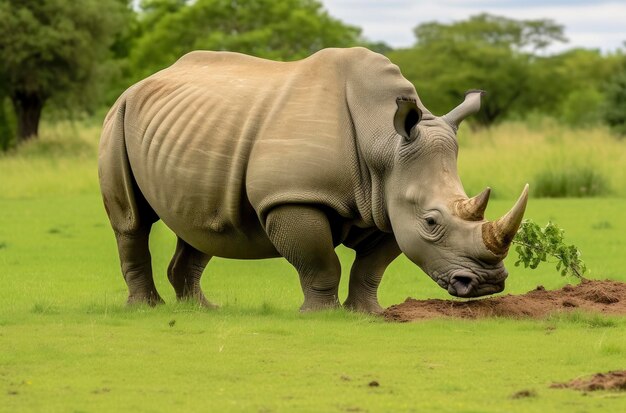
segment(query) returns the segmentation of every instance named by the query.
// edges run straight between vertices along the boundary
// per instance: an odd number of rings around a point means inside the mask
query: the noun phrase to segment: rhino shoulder
[[[222,51],[217,51],[197,50],[188,53],[179,58],[171,67],[174,68],[179,68],[183,66],[203,66],[223,63],[242,64],[263,64],[263,62],[270,62],[265,59],[260,58],[236,52]]]

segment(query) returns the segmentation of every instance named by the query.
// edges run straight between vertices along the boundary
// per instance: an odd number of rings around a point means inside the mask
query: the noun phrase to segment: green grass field
[[[126,289],[120,273],[115,243],[98,195],[95,162],[96,126],[82,126],[73,132],[65,125],[47,128],[42,140],[0,159],[0,411],[17,412],[183,411],[248,412],[617,412],[626,410],[626,393],[597,392],[588,394],[548,388],[549,384],[595,373],[626,368],[626,318],[577,313],[540,320],[491,319],[478,321],[436,320],[407,324],[389,324],[377,318],[337,310],[305,315],[297,312],[302,298],[295,270],[282,259],[255,261],[211,260],[202,284],[209,299],[222,305],[218,311],[207,311],[177,302],[164,274],[176,240],[162,224],[155,227],[151,241],[157,287],[168,304],[155,308],[125,308]],[[580,247],[592,277],[626,281],[626,224],[623,171],[624,148],[620,142],[608,142],[614,152],[601,169],[618,171],[611,179],[613,198],[561,199],[530,199],[527,217],[543,224],[551,219],[567,230],[566,239]],[[515,183],[504,187],[505,169],[491,157],[500,157],[491,149],[483,152],[478,149],[499,137],[476,134],[472,145],[461,143],[461,177],[477,187],[489,184],[502,194],[490,203],[488,214],[491,219],[509,208],[524,179],[522,171],[533,172],[524,162],[540,163],[541,155],[524,159],[507,155]],[[402,256],[389,267],[380,289],[380,301],[385,307],[407,298],[452,298]],[[505,293],[523,293],[540,284],[554,289],[569,281],[561,276],[546,264],[533,271],[513,267],[514,256],[508,259],[510,274]],[[352,251],[338,248],[344,269],[341,298],[345,298]],[[504,136],[499,144],[520,154],[527,150],[523,139],[516,149],[513,136]],[[555,143],[535,138],[535,147],[553,150]],[[532,398],[511,398],[521,389],[535,392]],[[566,146],[583,138],[563,135],[561,145]],[[589,159],[600,163],[599,155],[589,152]]]

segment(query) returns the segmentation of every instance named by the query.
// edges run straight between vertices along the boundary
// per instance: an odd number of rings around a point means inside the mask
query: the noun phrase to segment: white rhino
[[[167,275],[179,299],[192,299],[211,307],[199,286],[202,272],[212,256],[247,259],[284,256],[298,271],[304,296],[303,311],[339,305],[338,290],[341,271],[335,248],[339,243],[356,250],[345,307],[374,314],[382,311],[377,298],[377,289],[386,268],[402,251],[452,296],[473,297],[502,291],[507,273],[502,263],[522,218],[527,200],[527,186],[513,209],[501,219],[489,223],[482,218],[489,196],[489,188],[475,198],[467,198],[457,174],[457,128],[462,119],[479,109],[482,91],[468,91],[464,102],[445,116],[435,117],[423,106],[413,86],[386,57],[363,48],[325,49],[303,60],[292,62],[275,62],[235,53],[201,51],[189,53],[172,65],[127,89],[116,102],[105,119],[99,150],[99,176],[104,204],[116,237],[123,275],[129,290],[128,303],[143,302],[153,305],[162,301],[154,285],[148,241],[151,225],[160,218],[179,238]]]

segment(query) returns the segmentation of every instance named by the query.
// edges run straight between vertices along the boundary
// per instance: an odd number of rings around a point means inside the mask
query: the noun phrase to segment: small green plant
[[[522,264],[526,267],[534,269],[538,266],[540,262],[545,262],[551,257],[557,259],[556,269],[564,276],[570,274],[582,279],[587,269],[584,263],[580,258],[581,253],[576,246],[564,244],[564,231],[555,224],[550,222],[543,228],[531,220],[524,220],[521,225],[513,241],[519,259],[515,262],[515,266]]]

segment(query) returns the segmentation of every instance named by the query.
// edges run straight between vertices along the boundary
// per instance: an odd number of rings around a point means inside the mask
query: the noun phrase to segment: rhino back
[[[167,225],[190,244],[213,255],[247,258],[274,256],[276,252],[264,232],[258,216],[278,203],[313,203],[326,205],[346,216],[353,214],[350,174],[345,161],[351,146],[345,136],[349,131],[341,67],[335,57],[318,54],[299,62],[279,63],[227,52],[195,52],[181,58],[177,63],[132,87],[126,94],[125,138],[130,163],[138,186],[152,207]]]

